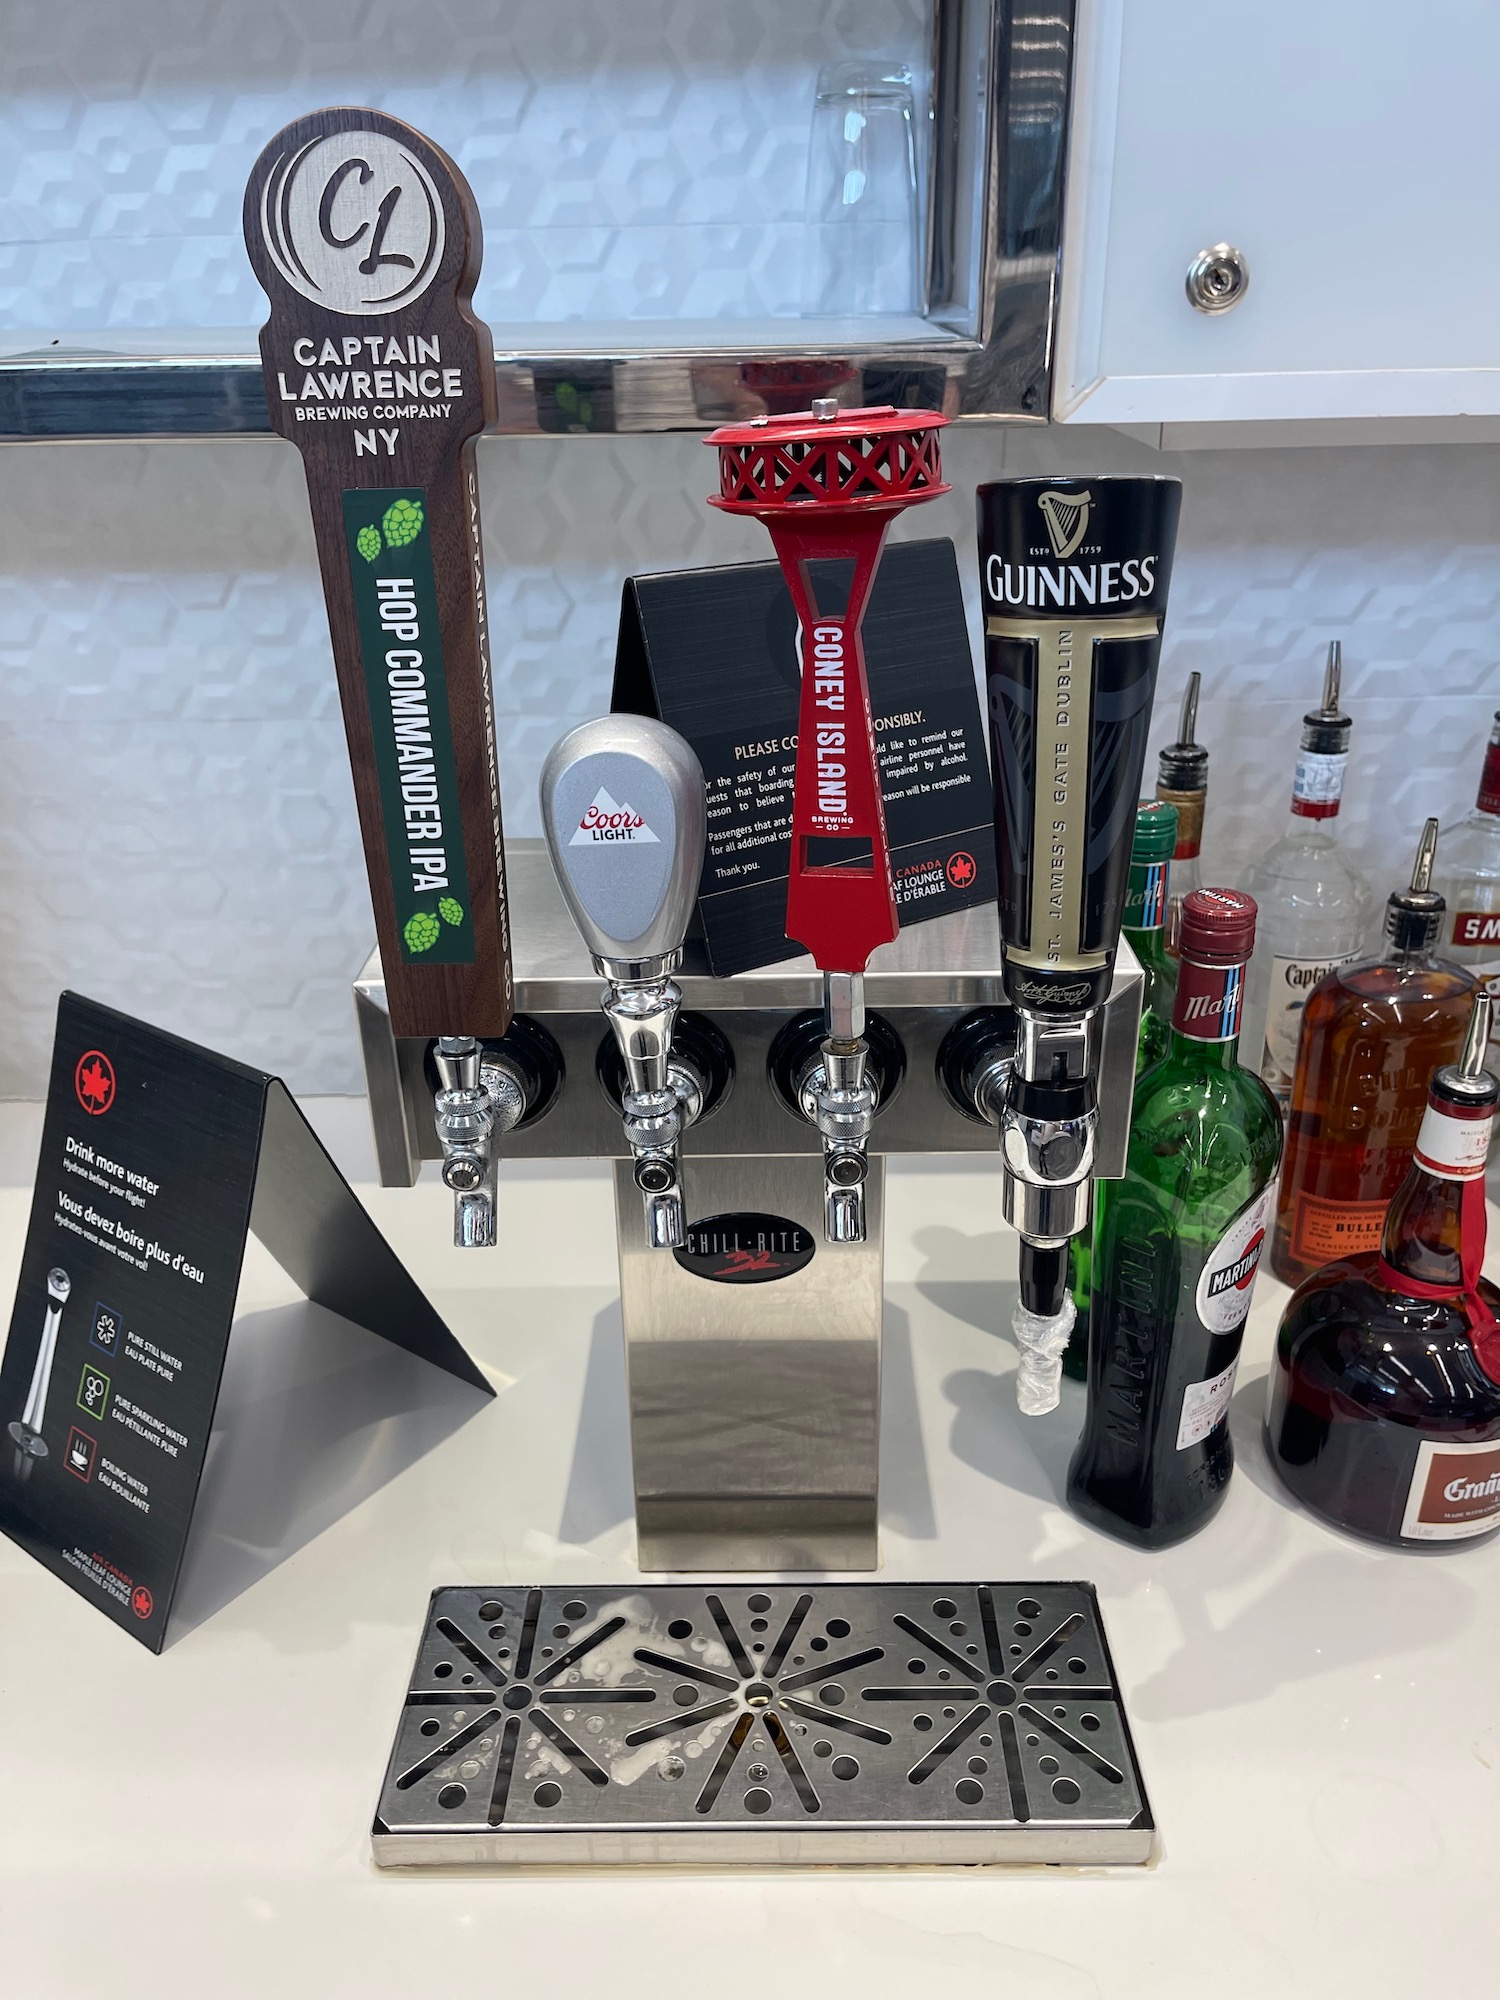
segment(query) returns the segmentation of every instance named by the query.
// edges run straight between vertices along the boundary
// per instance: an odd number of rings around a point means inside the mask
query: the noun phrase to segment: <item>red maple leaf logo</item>
[[[957,888],[965,888],[974,882],[977,870],[973,857],[965,851],[959,850],[950,856],[947,863],[946,872],[950,883]]]
[[[145,1619],[150,1616],[154,1607],[152,1592],[145,1585],[137,1585],[132,1592],[130,1603],[132,1611],[138,1618]]]
[[[109,1059],[98,1050],[90,1050],[80,1058],[75,1068],[75,1093],[82,1108],[90,1115],[100,1115],[109,1109],[115,1094],[115,1076]]]

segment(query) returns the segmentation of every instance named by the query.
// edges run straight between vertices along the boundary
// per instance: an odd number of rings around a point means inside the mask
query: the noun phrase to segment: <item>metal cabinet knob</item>
[[[1217,314],[1229,311],[1245,297],[1250,280],[1248,264],[1240,251],[1230,244],[1221,242],[1199,252],[1190,263],[1185,280],[1186,295],[1194,309],[1207,314]]]

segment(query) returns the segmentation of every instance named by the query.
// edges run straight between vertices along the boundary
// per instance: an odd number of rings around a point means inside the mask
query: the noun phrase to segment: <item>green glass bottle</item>
[[[1226,1418],[1254,1282],[1272,1215],[1282,1125],[1266,1085],[1236,1062],[1245,966],[1254,944],[1254,900],[1231,890],[1199,890],[1183,899],[1177,988],[1168,1052],[1137,1083],[1125,1176],[1100,1184],[1095,1232],[1087,1415],[1069,1473],[1068,1502],[1080,1516],[1141,1547],[1161,1547],[1196,1531],[1219,1507],[1234,1463]]]
[[[1136,1068],[1137,1077],[1167,1051],[1178,965],[1166,952],[1165,923],[1169,897],[1169,867],[1176,843],[1179,817],[1176,805],[1154,800],[1140,802],[1136,817],[1127,894],[1122,927],[1142,968],[1144,979]],[[1071,1290],[1077,1316],[1062,1363],[1064,1372],[1075,1380],[1086,1380],[1090,1297],[1091,1235],[1074,1238],[1071,1256]]]

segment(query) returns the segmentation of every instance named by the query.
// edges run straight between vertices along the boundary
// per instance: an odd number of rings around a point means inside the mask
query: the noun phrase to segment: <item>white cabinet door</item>
[[[1500,412],[1500,0],[1080,0],[1054,416],[1089,423],[1150,423],[1305,417],[1427,417]],[[1189,305],[1184,280],[1194,253],[1226,241],[1249,263],[1250,289],[1233,309],[1210,317]]]

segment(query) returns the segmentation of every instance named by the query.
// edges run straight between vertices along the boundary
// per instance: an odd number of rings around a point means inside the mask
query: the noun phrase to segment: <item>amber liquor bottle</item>
[[[1384,954],[1333,968],[1318,981],[1305,1006],[1295,1069],[1271,1260],[1276,1276],[1294,1285],[1339,1257],[1378,1249],[1387,1207],[1406,1176],[1435,1067],[1456,1060],[1463,1043],[1477,977],[1432,955],[1444,920],[1444,901],[1430,886],[1438,835],[1436,818],[1426,821],[1409,887],[1387,899]]]
[[[1489,995],[1476,994],[1462,1057],[1436,1070],[1408,1176],[1389,1207],[1380,1250],[1352,1257],[1319,1271],[1296,1291],[1283,1316],[1273,1359],[1266,1434],[1271,1461],[1288,1489],[1311,1510],[1338,1526],[1392,1545],[1416,1545],[1481,1536],[1500,1526],[1500,1292],[1479,1274],[1485,1248],[1484,1168],[1500,1082],[1483,1068],[1492,1010]]]
[[[1244,968],[1253,948],[1256,913],[1252,899],[1229,889],[1192,891],[1182,905],[1179,970],[1168,1051],[1136,1084],[1124,1177],[1100,1183],[1094,1241],[1086,1418],[1068,1476],[1067,1502],[1080,1516],[1141,1547],[1162,1547],[1197,1531],[1221,1505],[1234,1462],[1227,1417],[1255,1277],[1269,1227],[1281,1133],[1275,1103],[1264,1084],[1236,1062]]]

